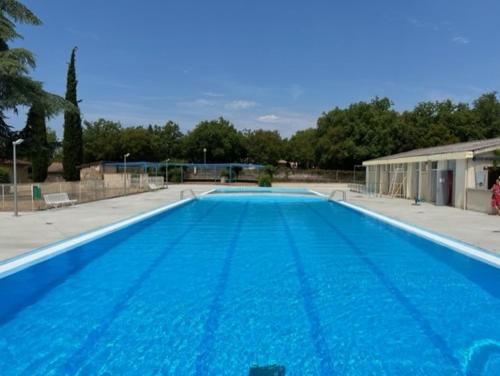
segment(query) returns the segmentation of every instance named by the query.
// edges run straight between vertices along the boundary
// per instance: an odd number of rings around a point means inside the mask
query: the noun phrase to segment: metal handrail
[[[344,190],[334,189],[330,194],[328,198],[330,200],[334,200],[335,196],[335,194],[340,192],[342,195],[342,201],[347,201],[347,192]]]
[[[192,189],[184,189],[180,191],[180,200],[183,200],[184,198],[184,193],[186,192],[190,192],[192,196],[196,199],[198,198],[198,197]]]

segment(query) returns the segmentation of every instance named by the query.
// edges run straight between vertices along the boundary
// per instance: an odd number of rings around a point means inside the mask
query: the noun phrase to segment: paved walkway
[[[88,230],[118,221],[143,212],[178,201],[181,189],[191,188],[196,193],[201,193],[213,188],[213,185],[185,185],[172,185],[167,189],[81,204],[70,207],[31,212],[22,212],[19,217],[14,217],[12,213],[6,212],[0,212],[0,260],[9,258],[49,243],[61,240]]]
[[[183,184],[185,185],[173,185],[164,190],[93,202],[65,208],[23,213],[18,217],[14,217],[12,213],[0,212],[0,260],[10,258],[46,244],[101,226],[177,201],[181,190],[190,188],[199,193],[212,189],[214,185]],[[428,204],[413,206],[411,201],[398,199],[378,198],[371,198],[351,192],[348,199],[352,203],[411,224],[437,232],[500,253],[500,217],[445,207],[438,207]],[[281,187],[305,187],[327,194],[336,188],[346,189],[345,185],[333,184],[274,184]]]

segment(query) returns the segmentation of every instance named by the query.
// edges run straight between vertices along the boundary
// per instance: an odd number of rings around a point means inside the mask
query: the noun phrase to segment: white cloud
[[[264,115],[257,118],[257,119],[259,122],[268,123],[278,123],[280,120],[281,119],[277,116],[273,114],[267,114],[269,115]]]
[[[462,36],[456,36],[452,38],[452,42],[456,43],[457,44],[469,44],[470,42],[471,41],[467,38]]]
[[[304,94],[304,90],[303,89],[300,85],[295,84],[291,86],[290,90],[290,94],[293,100],[297,100],[299,98]]]
[[[225,107],[228,109],[233,110],[240,110],[252,108],[257,106],[258,105],[256,102],[243,100],[235,100],[230,102],[226,103]]]
[[[441,30],[441,27],[436,24],[425,22],[415,18],[408,18],[407,21],[416,28],[423,29],[431,30],[436,32]]]
[[[202,95],[209,97],[224,97],[224,94],[212,92],[203,92]]]
[[[199,108],[215,106],[216,102],[212,100],[202,99],[198,99],[191,101],[179,102],[176,104],[182,107],[195,108]]]

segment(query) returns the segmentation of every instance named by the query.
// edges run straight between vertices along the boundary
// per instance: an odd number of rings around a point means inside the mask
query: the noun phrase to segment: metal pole
[[[421,202],[422,198],[421,199],[422,189],[422,173],[423,163],[421,162],[419,162],[418,171],[418,177],[417,182],[418,186],[416,200],[417,203]]]
[[[23,139],[19,139],[17,140],[12,142],[13,148],[13,163],[14,193],[14,216],[18,216],[18,204],[17,185],[17,163],[16,150],[16,146],[21,144],[24,140]]]
[[[206,166],[206,153],[207,149],[205,148],[203,149],[204,155],[204,163]]]
[[[167,159],[166,162],[166,166],[165,179],[165,183],[167,189],[168,187],[168,165],[169,159]]]
[[[126,167],[127,157],[131,154],[129,153],[125,154],[124,155],[124,195],[126,195],[127,187],[127,172]]]
[[[13,169],[14,189],[14,215],[18,217],[18,206],[17,187],[17,174],[16,147],[17,143],[13,142]]]

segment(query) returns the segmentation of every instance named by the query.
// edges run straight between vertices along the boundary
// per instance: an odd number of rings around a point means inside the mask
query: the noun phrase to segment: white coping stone
[[[481,249],[460,241],[451,239],[441,235],[417,227],[380,214],[374,212],[349,203],[344,201],[334,201],[339,204],[393,226],[446,247],[450,249],[500,269],[500,257]],[[313,190],[309,190],[313,193],[329,200],[328,196]]]
[[[6,262],[0,265],[0,279],[4,278],[12,274],[22,270],[30,266],[51,258],[75,248],[96,239],[104,236],[113,232],[144,220],[161,213],[167,211],[196,199],[196,197],[191,197],[132,217],[88,232],[85,232],[69,239],[36,249],[25,255]],[[203,196],[213,192],[213,189],[198,195]]]

